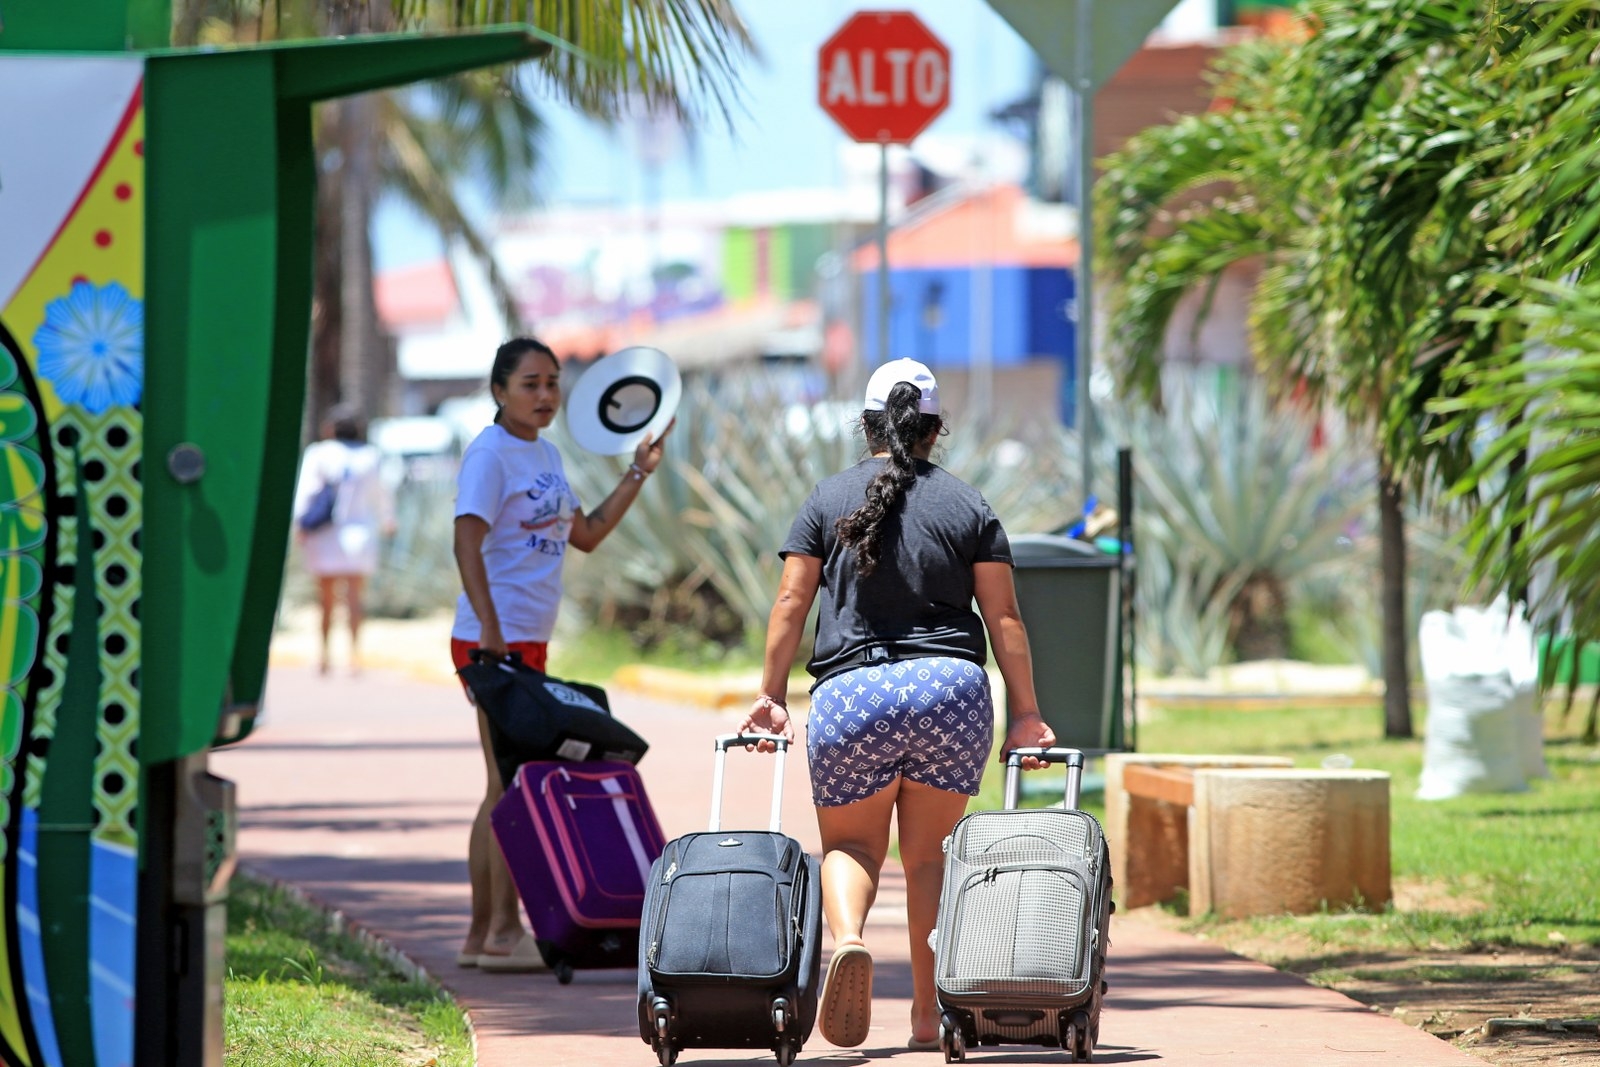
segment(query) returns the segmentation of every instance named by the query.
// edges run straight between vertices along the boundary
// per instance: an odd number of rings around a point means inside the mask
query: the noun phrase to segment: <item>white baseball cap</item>
[[[906,382],[918,387],[922,391],[918,411],[923,414],[939,414],[940,409],[938,385],[932,373],[923,363],[907,358],[902,358],[884,363],[873,372],[867,385],[864,406],[865,410],[885,410],[889,394],[897,383]]]

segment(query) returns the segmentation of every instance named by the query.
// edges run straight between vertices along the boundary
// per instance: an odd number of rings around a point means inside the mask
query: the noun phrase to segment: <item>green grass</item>
[[[1250,953],[1298,969],[1314,969],[1319,956],[1325,965],[1342,954],[1365,952],[1475,951],[1503,945],[1549,950],[1563,943],[1600,945],[1600,852],[1595,835],[1600,822],[1600,749],[1579,742],[1580,715],[1562,722],[1554,709],[1547,711],[1545,756],[1552,777],[1533,781],[1525,793],[1472,795],[1436,802],[1415,799],[1424,753],[1422,740],[1384,741],[1381,710],[1376,708],[1219,711],[1166,711],[1139,726],[1141,752],[1260,754],[1290,756],[1298,767],[1315,767],[1330,753],[1349,755],[1356,766],[1391,774],[1391,864],[1399,902],[1381,910],[1342,909],[1311,915],[1224,920],[1211,916],[1187,917],[1183,927],[1224,942],[1282,946],[1277,960],[1270,949]]]
[[[355,936],[330,931],[327,917],[281,889],[245,876],[236,876],[231,884],[226,944],[225,1017],[225,1062],[231,1067],[417,1067],[470,1067],[473,1061],[469,1032],[461,1010],[437,987],[403,976],[382,955]]]

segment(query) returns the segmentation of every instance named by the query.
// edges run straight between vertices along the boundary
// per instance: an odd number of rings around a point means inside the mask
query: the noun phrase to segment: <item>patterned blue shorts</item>
[[[826,679],[813,690],[807,732],[807,744],[814,803],[818,806],[839,806],[869,797],[892,783],[896,776],[951,792],[976,795],[992,746],[994,707],[986,672],[971,661],[950,657],[929,657],[855,668]]]

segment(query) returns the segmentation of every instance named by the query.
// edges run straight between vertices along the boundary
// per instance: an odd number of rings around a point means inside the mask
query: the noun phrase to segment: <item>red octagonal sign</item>
[[[947,48],[911,11],[865,11],[856,13],[821,46],[818,55],[818,97],[821,107],[856,141],[879,143],[909,143],[948,106],[951,57]]]

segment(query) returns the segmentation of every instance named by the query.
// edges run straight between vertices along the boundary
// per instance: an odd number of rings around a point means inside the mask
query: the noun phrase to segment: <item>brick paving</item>
[[[372,669],[360,678],[321,676],[290,659],[271,670],[262,722],[249,740],[213,755],[213,770],[238,782],[241,857],[247,870],[285,881],[398,948],[450,990],[472,1017],[480,1067],[652,1065],[655,1054],[637,1037],[633,971],[583,971],[566,987],[549,975],[488,975],[454,966],[468,908],[465,854],[467,832],[482,786],[481,758],[469,708],[451,682],[416,671]],[[1291,1067],[1481,1065],[1481,1060],[1360,1004],[1182,934],[1114,916],[1108,996],[1095,1063]],[[639,767],[668,836],[705,827],[714,734],[732,729],[739,713],[614,691],[614,709],[653,745]],[[908,1062],[943,1063],[940,1054],[907,1051],[910,988],[902,884],[892,861],[867,934],[877,965],[873,1028],[862,1049],[836,1049],[814,1032],[800,1061],[849,1064],[896,1057]],[[736,750],[730,755],[724,826],[763,826],[768,810],[770,764]],[[817,841],[800,751],[790,755],[784,810],[785,828],[815,850]],[[1003,1046],[969,1051],[971,1063],[1069,1063],[1059,1051]],[[687,1049],[681,1064],[772,1063],[771,1054]]]

